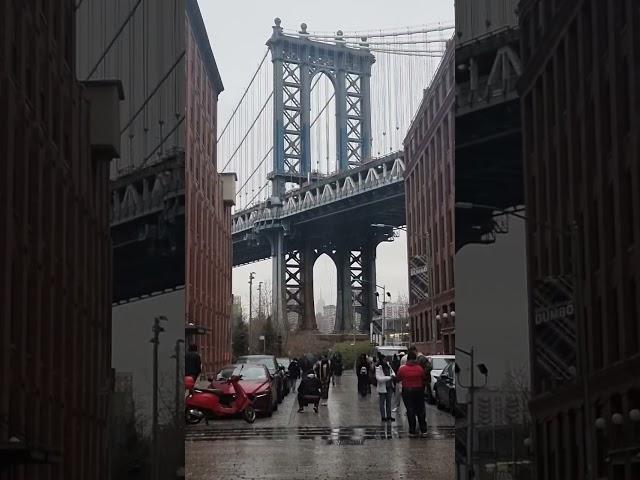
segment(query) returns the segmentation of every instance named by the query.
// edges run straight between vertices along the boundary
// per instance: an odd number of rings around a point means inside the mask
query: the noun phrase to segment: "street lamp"
[[[583,312],[582,287],[582,280],[583,276],[581,270],[582,264],[581,260],[582,256],[579,239],[580,227],[577,221],[573,221],[570,228],[555,228],[549,225],[536,222],[519,213],[520,210],[506,210],[493,205],[479,204],[468,202],[456,202],[454,207],[458,210],[471,210],[475,209],[486,210],[512,216],[533,224],[551,232],[565,236],[570,235],[571,239],[571,249],[572,257],[571,268],[575,291],[574,296],[576,323],[581,329],[579,341],[579,362],[581,369],[582,391],[585,414],[583,418],[583,425],[587,479],[593,479],[592,456],[592,438],[594,421],[589,399],[587,360],[588,356],[586,334],[587,330],[586,319],[581,317]]]
[[[391,293],[386,291],[386,286],[382,286],[376,285],[378,287],[383,289],[383,298],[382,305],[383,303],[382,318],[382,337],[381,341],[383,346],[385,343],[385,331],[386,309],[386,302],[387,304],[386,297],[391,298]],[[379,298],[379,293],[375,292],[376,297]]]
[[[467,474],[469,480],[475,478],[474,469],[474,435],[473,431],[474,423],[474,399],[475,391],[483,388],[487,385],[488,375],[488,370],[485,364],[478,364],[477,368],[484,377],[484,384],[480,387],[475,387],[474,372],[475,365],[474,362],[474,349],[472,346],[469,351],[456,347],[455,351],[462,353],[470,358],[470,381],[468,386],[463,385],[459,378],[460,368],[456,361],[455,370],[459,387],[468,389],[469,393],[468,419],[467,462],[468,471]]]
[[[249,343],[248,348],[250,354],[251,352],[252,329],[252,289],[253,281],[255,278],[255,272],[250,272],[249,279],[250,292],[249,299]]]

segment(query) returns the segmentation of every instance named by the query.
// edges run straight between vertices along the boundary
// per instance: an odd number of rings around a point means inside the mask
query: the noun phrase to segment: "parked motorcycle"
[[[187,424],[191,425],[200,423],[203,419],[207,423],[211,419],[233,416],[241,414],[244,420],[249,423],[253,423],[256,418],[256,412],[251,401],[242,387],[239,382],[243,378],[239,375],[233,375],[226,381],[232,385],[235,393],[233,400],[228,404],[221,402],[222,391],[216,389],[196,388],[194,379],[189,376],[185,377],[185,387],[188,393],[185,399],[185,420]]]

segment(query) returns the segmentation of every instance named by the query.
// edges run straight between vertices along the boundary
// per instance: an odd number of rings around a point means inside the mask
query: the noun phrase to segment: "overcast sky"
[[[225,88],[219,99],[219,124],[223,125],[237,102],[265,52],[265,43],[271,34],[274,17],[280,17],[285,29],[297,29],[302,22],[307,23],[309,31],[334,31],[373,30],[422,25],[440,22],[453,23],[454,19],[453,0],[291,0],[238,0],[234,1],[198,0],[216,60]],[[403,234],[392,243],[383,243],[378,248],[378,284],[387,286],[396,300],[397,295],[406,295],[408,290],[407,275],[406,240]],[[330,260],[325,257],[319,259],[314,272],[316,302],[321,294],[326,304],[335,304],[335,268]],[[270,260],[248,266],[236,268],[233,273],[233,293],[243,297],[243,304],[248,302],[248,273],[255,270],[257,281],[271,281]]]

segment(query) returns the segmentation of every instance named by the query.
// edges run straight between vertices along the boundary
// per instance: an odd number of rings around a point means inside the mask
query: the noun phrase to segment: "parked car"
[[[448,364],[455,362],[455,355],[431,355],[427,357],[432,366],[430,378],[430,383],[427,385],[426,398],[429,403],[435,404],[434,389],[437,379]]]
[[[268,369],[263,364],[248,364],[228,365],[222,368],[211,382],[209,388],[222,391],[221,403],[230,404],[233,399],[234,394],[232,385],[228,383],[228,379],[233,375],[241,375],[240,384],[247,394],[247,395],[253,402],[253,406],[257,413],[264,414],[270,417],[274,411],[278,409],[277,392],[277,379],[270,374]]]
[[[448,409],[452,414],[456,414],[458,409],[457,406],[455,368],[455,362],[447,364],[437,379],[433,390],[436,404],[439,409]]]
[[[280,367],[275,356],[271,355],[248,355],[239,357],[236,361],[237,364],[251,363],[252,364],[263,364],[269,371],[270,375],[276,378],[277,382],[277,400],[279,404],[283,401],[285,394],[285,384],[287,383],[285,375],[283,371]]]

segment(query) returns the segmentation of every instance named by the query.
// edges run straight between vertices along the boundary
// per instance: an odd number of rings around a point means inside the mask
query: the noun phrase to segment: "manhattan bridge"
[[[232,219],[233,262],[235,266],[272,258],[272,318],[281,326],[292,312],[296,314],[298,329],[316,329],[312,267],[320,255],[326,254],[334,261],[337,273],[336,332],[351,331],[354,327],[368,333],[377,308],[376,293],[376,249],[379,243],[393,238],[393,227],[405,225],[404,162],[402,143],[425,89],[429,84],[453,32],[453,26],[440,24],[402,29],[361,32],[308,32],[304,23],[298,31],[287,31],[276,17],[266,51],[240,100],[221,130],[218,139],[219,170],[238,172],[236,204]]]
[[[380,330],[373,316],[378,313],[376,291],[376,248],[381,242],[394,240],[394,228],[405,225],[405,212],[403,140],[453,34],[453,25],[438,24],[363,32],[309,32],[303,23],[298,30],[286,30],[279,19],[275,19],[264,53],[227,120],[220,123],[218,140],[218,171],[237,173],[237,187],[232,222],[233,266],[272,259],[271,314],[276,326],[283,327],[295,314],[299,330],[316,329],[314,301],[313,264],[323,253],[329,256],[336,266],[336,332]],[[119,177],[113,187],[112,235],[114,242],[114,303],[124,303],[175,289],[184,284],[184,241],[170,232],[184,230],[184,202],[183,153],[170,151],[160,160]]]

